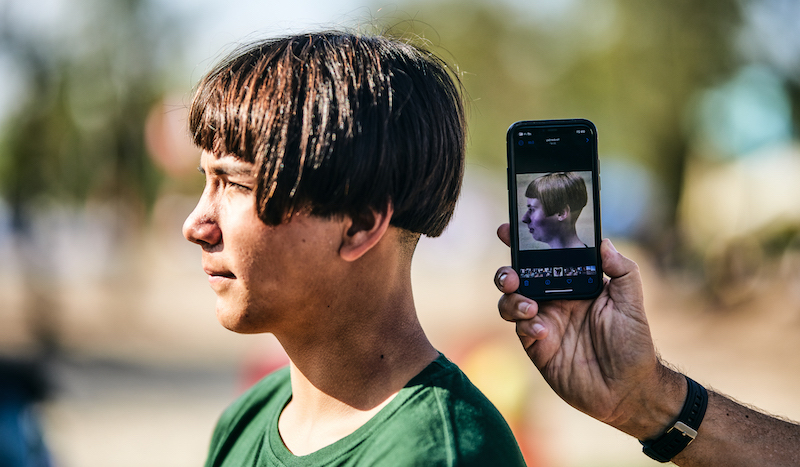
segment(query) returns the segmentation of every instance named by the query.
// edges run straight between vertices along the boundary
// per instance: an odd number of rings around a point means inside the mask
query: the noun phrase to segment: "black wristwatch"
[[[698,429],[702,421],[706,411],[708,400],[708,394],[705,388],[690,378],[686,377],[688,388],[687,398],[677,420],[665,433],[655,439],[641,442],[643,446],[643,452],[654,460],[664,463],[668,462],[679,453],[696,438]]]

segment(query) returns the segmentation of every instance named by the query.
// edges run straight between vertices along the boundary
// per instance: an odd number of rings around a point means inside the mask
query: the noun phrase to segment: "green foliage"
[[[71,1],[70,18],[64,18],[64,27],[52,37],[5,18],[0,47],[12,57],[26,84],[18,111],[4,123],[0,148],[0,194],[18,211],[41,198],[80,202],[90,198],[113,199],[135,205],[148,206],[154,201],[162,175],[151,162],[144,144],[144,121],[148,111],[161,96],[165,85],[163,64],[166,41],[174,37],[164,20],[150,14],[148,3],[142,0],[120,2],[84,1]]]
[[[508,126],[516,120],[555,118],[589,118],[599,128],[601,157],[610,154],[638,161],[659,177],[666,190],[668,210],[675,212],[690,135],[685,126],[686,115],[696,93],[728,75],[736,64],[732,35],[740,23],[739,3],[734,0],[681,1],[577,0],[559,14],[544,8],[546,2],[534,2],[524,10],[478,1],[448,1],[400,6],[415,18],[402,24],[431,42],[436,50],[459,67],[472,104],[470,120],[470,162],[503,167],[505,163],[504,137]]]

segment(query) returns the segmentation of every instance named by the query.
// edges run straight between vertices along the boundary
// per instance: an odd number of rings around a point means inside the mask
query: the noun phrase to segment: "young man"
[[[443,63],[432,55],[409,44],[382,38],[332,32],[294,36],[252,44],[222,62],[201,81],[190,109],[190,127],[195,143],[203,149],[200,166],[207,179],[201,200],[184,225],[184,236],[201,247],[203,267],[217,296],[216,314],[223,326],[240,333],[273,332],[291,358],[289,367],[267,377],[236,401],[221,417],[213,437],[207,465],[523,465],[520,451],[504,419],[462,373],[430,344],[417,319],[411,290],[410,271],[412,255],[420,235],[439,236],[450,219],[459,193],[464,163],[464,115],[459,90]]]

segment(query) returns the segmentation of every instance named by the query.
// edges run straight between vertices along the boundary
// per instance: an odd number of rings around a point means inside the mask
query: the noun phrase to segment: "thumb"
[[[601,244],[601,255],[603,272],[612,279],[621,277],[638,270],[638,265],[633,261],[627,258],[617,251],[609,239],[604,239]]]

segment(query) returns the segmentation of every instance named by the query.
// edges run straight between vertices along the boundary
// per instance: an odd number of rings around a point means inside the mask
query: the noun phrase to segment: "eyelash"
[[[253,189],[247,186],[232,182],[225,177],[220,180],[224,187],[230,187],[236,190],[249,193],[253,191]],[[206,173],[201,170],[201,173],[205,174]],[[208,183],[207,179],[204,183]]]
[[[237,190],[248,192],[252,191],[252,189],[246,186],[232,182],[228,181],[227,184],[233,188]]]

